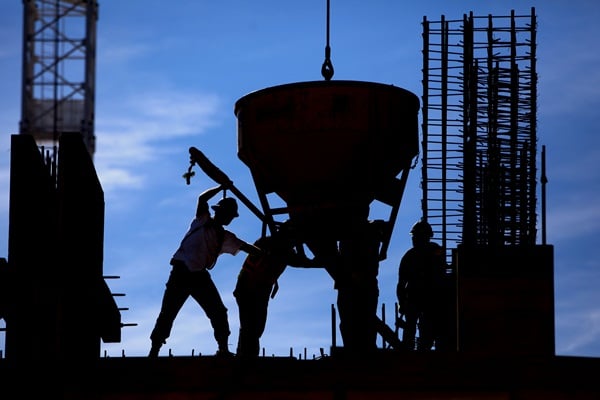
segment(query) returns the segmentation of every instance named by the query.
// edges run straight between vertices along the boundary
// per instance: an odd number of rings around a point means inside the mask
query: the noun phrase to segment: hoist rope
[[[330,59],[331,50],[330,49],[330,42],[329,37],[330,27],[330,0],[327,0],[327,9],[326,32],[326,39],[325,56],[325,60],[322,66],[321,71],[322,76],[328,81],[332,78],[334,73],[334,69]]]

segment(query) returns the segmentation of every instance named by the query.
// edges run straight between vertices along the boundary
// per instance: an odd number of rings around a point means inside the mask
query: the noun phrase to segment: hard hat
[[[414,236],[424,236],[429,238],[433,237],[433,231],[431,226],[428,222],[424,221],[419,221],[413,225],[410,231],[410,234]]]
[[[220,212],[224,212],[236,217],[238,216],[238,208],[237,201],[232,197],[228,197],[220,200],[216,204],[211,207],[214,211],[220,210]]]

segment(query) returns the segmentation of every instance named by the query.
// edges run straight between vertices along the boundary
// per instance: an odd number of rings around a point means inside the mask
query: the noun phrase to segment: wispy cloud
[[[123,63],[127,62],[149,54],[152,50],[152,46],[148,43],[124,44],[115,44],[111,42],[105,45],[99,47],[99,51],[98,58],[102,64]]]
[[[590,43],[587,37],[595,37],[597,33],[589,31],[589,25],[571,21],[569,28],[561,30],[561,34],[552,40],[552,46],[544,47],[544,35],[540,39],[540,48],[538,54],[539,69],[538,67],[540,104],[539,115],[544,116],[550,116],[577,113],[587,110],[591,111],[590,104],[597,104],[600,100],[600,71],[597,67],[600,63],[600,54],[589,47]],[[553,34],[550,30],[548,35]]]
[[[557,343],[556,354],[579,355],[585,353],[585,350],[594,347],[600,347],[600,309],[590,309],[581,311],[576,313],[572,313],[565,317],[558,319],[558,327],[563,333],[561,340]]]
[[[579,201],[568,204],[563,204],[559,207],[557,207],[547,215],[547,223],[548,235],[551,242],[556,242],[592,234],[598,234],[600,231],[600,205],[592,203],[586,204]]]
[[[194,135],[201,135],[208,129],[218,123],[218,115],[221,104],[219,97],[213,94],[201,94],[167,90],[143,93],[106,106],[98,116],[96,133],[97,141],[97,152],[95,156],[95,165],[105,190],[109,192],[122,187],[139,187],[145,180],[145,167],[149,162],[158,160],[168,149],[169,141]]]
[[[575,155],[568,155],[557,157],[556,163],[552,165],[548,173],[549,177],[548,188],[549,200],[547,220],[547,227],[549,235],[553,240],[560,241],[591,234],[600,234],[600,198],[598,193],[600,180],[600,172],[597,167],[600,156],[600,150],[590,145],[584,147]]]
[[[563,181],[560,183],[586,183],[591,186],[600,184],[600,170],[598,167],[598,160],[600,160],[600,148],[591,143],[586,147],[585,142],[581,142],[581,148],[574,154],[569,155],[560,148],[549,150],[552,152],[556,151],[557,156],[554,164],[547,168],[549,177],[549,184],[552,185],[556,181]],[[591,135],[587,140],[595,140],[595,135]],[[582,141],[585,138],[581,137]]]

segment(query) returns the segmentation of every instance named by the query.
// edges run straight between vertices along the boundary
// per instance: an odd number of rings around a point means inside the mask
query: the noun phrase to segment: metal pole
[[[547,244],[546,237],[546,185],[548,181],[546,174],[546,154],[545,145],[543,145],[541,155],[541,183],[542,187],[541,194],[541,207],[542,213],[541,211],[542,239],[542,244],[545,245]]]

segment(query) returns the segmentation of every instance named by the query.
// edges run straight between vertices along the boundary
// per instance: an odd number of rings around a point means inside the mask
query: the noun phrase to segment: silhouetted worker
[[[208,200],[219,192],[228,188],[226,184],[205,191],[199,196],[195,217],[170,262],[172,267],[163,296],[161,309],[150,337],[152,344],[149,357],[157,357],[160,349],[170,335],[173,323],[179,311],[190,295],[203,309],[211,323],[218,346],[217,355],[231,355],[228,349],[228,340],[230,333],[227,310],[209,273],[215,264],[219,255],[225,253],[236,255],[242,250],[250,254],[261,254],[261,249],[238,238],[231,232],[223,228],[239,215],[235,198],[225,197],[212,206],[214,217],[209,214]]]
[[[258,239],[254,245],[264,250],[261,255],[249,254],[246,258],[238,276],[236,287],[233,293],[239,308],[239,318],[240,324],[238,342],[236,353],[239,358],[250,359],[259,356],[260,346],[260,340],[266,325],[269,299],[274,297],[278,289],[278,279],[288,265],[295,267],[307,268],[316,266],[313,260],[309,259],[302,253],[296,251],[286,223],[281,228],[271,236],[265,236]]]
[[[355,223],[352,230],[339,243],[340,261],[335,279],[335,287],[338,291],[337,302],[338,311],[340,318],[340,331],[346,350],[355,355],[363,355],[368,354],[376,349],[377,328],[376,324],[378,299],[379,295],[378,280],[379,262],[380,256],[379,251],[383,233],[383,221],[365,221]]]
[[[433,236],[433,231],[429,223],[425,221],[418,221],[411,229],[413,247],[406,252],[402,258],[399,267],[399,276],[397,290],[400,318],[405,317],[402,339],[404,346],[410,350],[414,350],[417,325],[419,330],[419,338],[416,349],[423,351],[431,350],[440,332],[444,307],[446,300],[446,280],[445,275],[447,266],[445,260],[444,249],[438,244],[430,241]]]
[[[298,223],[302,228],[306,245],[315,256],[316,263],[323,266],[334,280],[334,288],[337,292],[337,309],[339,316],[339,329],[347,355],[360,357],[376,350],[377,326],[377,310],[379,291],[377,278],[378,274],[380,257],[379,251],[381,246],[383,221],[369,221],[370,207],[360,193],[356,198],[346,198],[333,209],[325,208],[313,211],[308,215],[298,215]]]

